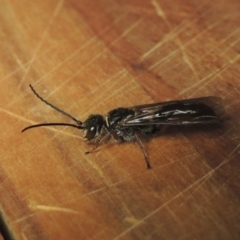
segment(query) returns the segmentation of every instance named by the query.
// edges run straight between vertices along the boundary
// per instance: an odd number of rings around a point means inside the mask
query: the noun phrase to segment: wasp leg
[[[111,134],[111,132],[108,132],[107,134],[102,137],[90,151],[85,152],[85,154],[90,154],[91,153],[99,147],[103,142],[107,141],[109,137]]]
[[[138,132],[136,131],[134,131],[134,134],[138,144],[142,151],[147,165],[147,168],[150,169],[152,168],[149,161],[147,154],[145,150],[141,139],[138,135]]]

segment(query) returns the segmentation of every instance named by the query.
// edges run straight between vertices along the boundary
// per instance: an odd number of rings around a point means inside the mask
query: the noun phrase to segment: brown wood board
[[[1,229],[4,239],[116,239],[240,239],[240,199],[239,178],[240,102],[240,4],[240,0],[204,1],[183,1],[143,0],[117,1],[103,0],[95,1],[89,0],[47,1],[12,0],[1,1],[0,14],[0,87],[1,136],[0,167],[0,195]],[[21,133],[22,129],[29,125],[44,122],[72,122],[68,118],[50,108],[34,96],[28,85],[33,85],[41,96],[82,121],[94,113],[106,114],[110,109],[171,100],[207,96],[220,96],[226,112],[226,120],[222,127],[211,126],[186,128],[182,127],[166,129],[163,134],[143,143],[149,156],[153,169],[147,171],[142,152],[136,143],[118,144],[110,141],[88,156],[84,153],[92,147],[82,140],[82,130],[64,127],[39,128]]]

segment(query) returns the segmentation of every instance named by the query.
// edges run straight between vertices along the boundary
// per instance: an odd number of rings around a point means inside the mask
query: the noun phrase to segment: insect
[[[141,141],[142,136],[158,132],[161,130],[161,126],[172,125],[184,125],[199,124],[218,123],[223,122],[219,115],[222,115],[223,109],[219,103],[220,98],[214,97],[206,97],[172,101],[134,106],[126,108],[121,107],[109,111],[105,116],[98,114],[92,114],[83,122],[79,120],[45,100],[36,91],[30,84],[30,87],[34,94],[43,102],[52,108],[73,120],[75,124],[57,122],[43,123],[28,126],[21,131],[23,132],[32,128],[47,126],[67,126],[79,129],[83,129],[84,131],[83,135],[84,139],[95,144],[93,148],[85,154],[87,154],[95,150],[98,146],[107,141],[111,137],[120,142],[123,141],[136,141],[141,149],[143,153],[146,163],[148,169],[152,168],[145,150],[144,149],[142,139]]]

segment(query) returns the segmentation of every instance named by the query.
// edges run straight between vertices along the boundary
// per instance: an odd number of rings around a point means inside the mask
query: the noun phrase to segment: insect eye
[[[88,139],[86,140],[91,140],[95,137],[96,133],[96,127],[95,126],[91,126],[88,128],[87,129],[85,133],[84,138]]]

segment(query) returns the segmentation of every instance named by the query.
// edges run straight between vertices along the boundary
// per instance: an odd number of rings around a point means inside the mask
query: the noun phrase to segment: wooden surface
[[[240,127],[240,0],[204,1],[191,0],[187,1],[139,0],[122,1],[102,0],[73,0],[59,1],[1,0],[0,5],[0,87],[1,134],[0,169],[0,209],[2,218],[1,229],[5,239],[33,240],[38,239],[118,239],[240,239]],[[31,124],[43,122],[72,122],[68,118],[51,109],[34,96],[28,87],[30,83],[45,98],[81,120],[85,120],[90,113],[104,114],[117,107],[202,96],[214,95],[222,98],[228,118],[223,127],[190,129],[167,132],[145,144],[153,169],[147,171],[142,153],[136,143],[118,144],[109,143],[91,155],[83,154],[92,147],[82,140],[82,131],[69,128],[41,128],[21,133],[21,129]]]

